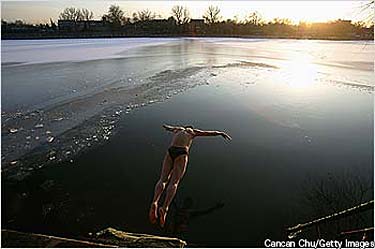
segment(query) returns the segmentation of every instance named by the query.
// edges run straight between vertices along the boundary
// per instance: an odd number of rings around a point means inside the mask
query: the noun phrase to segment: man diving
[[[187,166],[190,147],[194,138],[202,136],[221,136],[225,139],[231,140],[230,136],[224,132],[218,131],[207,131],[196,129],[191,126],[177,127],[166,125],[162,125],[166,130],[174,133],[171,144],[164,158],[161,174],[160,178],[155,186],[154,195],[149,213],[150,223],[155,224],[159,215],[160,221],[160,226],[164,228],[165,221],[169,206],[171,203],[176,193],[178,185],[184,174]],[[158,210],[158,201],[166,188],[166,193],[163,205]]]

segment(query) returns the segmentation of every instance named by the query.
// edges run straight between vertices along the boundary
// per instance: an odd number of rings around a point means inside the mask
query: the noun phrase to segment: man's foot
[[[159,209],[160,222],[160,226],[163,228],[165,224],[167,212],[168,211],[163,208],[161,206]]]
[[[149,219],[152,224],[155,224],[157,221],[158,216],[157,211],[157,202],[153,202],[155,203],[152,203],[149,213]]]

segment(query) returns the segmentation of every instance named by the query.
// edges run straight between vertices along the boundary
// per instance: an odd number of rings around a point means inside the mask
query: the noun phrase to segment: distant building
[[[61,31],[74,31],[75,25],[75,21],[69,20],[58,20],[58,29]]]
[[[142,34],[140,35],[153,34],[160,35],[167,34],[171,34],[175,31],[176,27],[175,22],[173,18],[170,18],[166,19],[155,19],[142,21],[130,22],[126,23],[123,27],[123,30],[129,34],[138,34],[136,35]]]
[[[169,25],[174,24],[174,21],[170,19],[154,19],[149,21],[148,22],[148,23],[157,28],[158,28],[162,29],[169,26]]]
[[[186,31],[189,35],[193,35],[200,34],[204,33],[204,28],[205,26],[204,19],[191,19],[189,23],[187,25],[187,29]]]
[[[88,30],[93,31],[103,31],[107,30],[108,26],[106,22],[101,20],[91,20],[89,21],[84,21],[84,26],[85,24],[88,29]]]
[[[106,22],[101,20],[93,20],[83,21],[63,20],[58,20],[58,27],[60,31],[71,32],[91,31],[96,32],[106,31],[108,27]]]

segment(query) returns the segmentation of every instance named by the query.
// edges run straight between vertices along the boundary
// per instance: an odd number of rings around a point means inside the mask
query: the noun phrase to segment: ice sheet
[[[112,39],[68,39],[64,40],[60,39],[40,40],[1,40],[2,50],[2,63],[8,64],[13,63],[25,63],[29,64],[38,63],[45,63],[69,61],[83,61],[99,59],[114,58],[124,57],[124,55],[119,55],[119,53],[132,49],[150,45],[160,45],[178,40],[174,38],[116,38]]]

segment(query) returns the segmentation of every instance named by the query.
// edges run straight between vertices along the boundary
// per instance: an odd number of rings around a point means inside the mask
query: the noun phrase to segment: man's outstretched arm
[[[163,125],[163,129],[164,127],[167,131],[174,132],[184,129],[181,127],[177,127],[164,124]]]
[[[229,135],[224,132],[220,131],[207,131],[196,129],[194,129],[194,132],[195,136],[221,136],[225,139],[231,140],[232,139]]]

